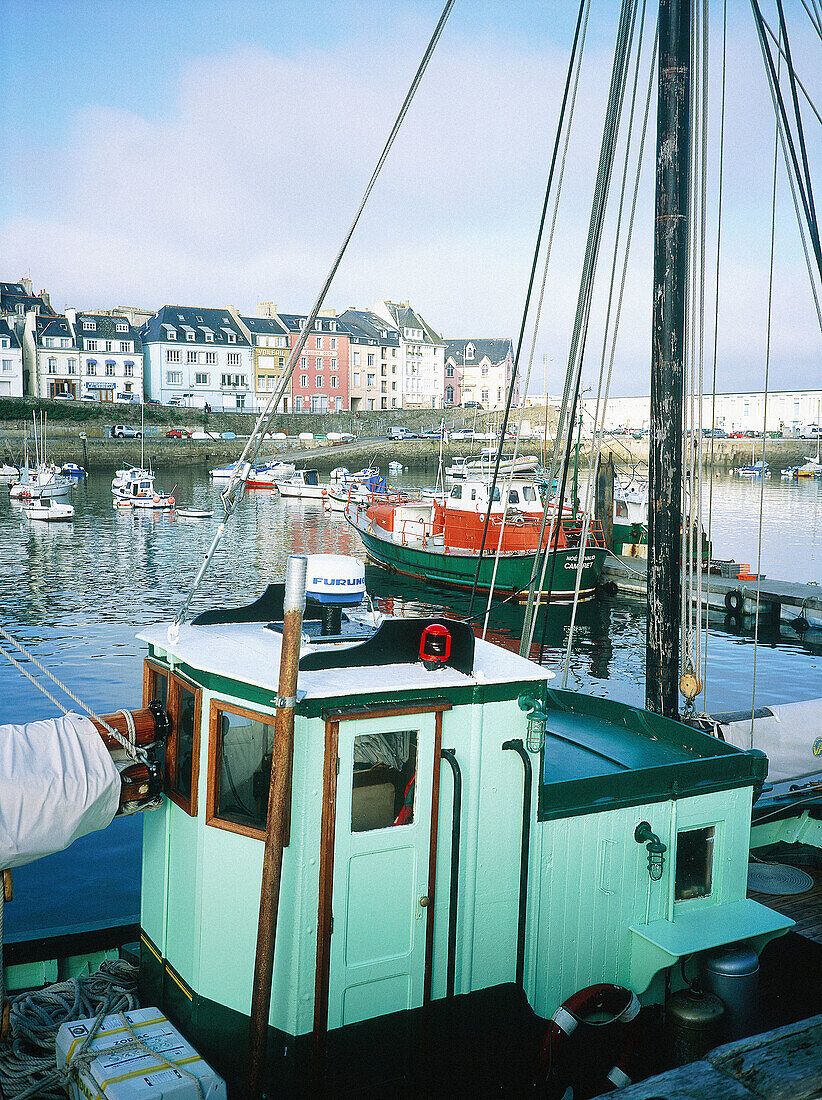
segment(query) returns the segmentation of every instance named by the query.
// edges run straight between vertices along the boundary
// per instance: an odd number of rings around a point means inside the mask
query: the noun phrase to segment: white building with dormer
[[[445,401],[447,405],[465,405],[487,409],[500,409],[505,407],[514,372],[513,348],[511,339],[478,339],[447,340],[445,363]],[[518,407],[520,402],[518,378],[514,385],[512,407]]]
[[[399,333],[400,364],[402,384],[402,408],[441,408],[443,403],[445,342],[408,303],[395,303],[381,300],[373,308],[373,313],[389,322]]]
[[[104,402],[120,402],[143,403],[143,350],[139,332],[125,315],[113,313],[89,313],[70,308],[65,313],[72,327],[78,352],[78,373],[76,397]]]
[[[14,328],[4,319],[0,319],[0,397],[23,397],[23,366],[21,342]]]
[[[166,305],[143,326],[140,332],[143,344],[146,396],[163,404],[171,404],[202,409],[207,405],[215,411],[254,410],[252,345],[242,327],[228,309]]]

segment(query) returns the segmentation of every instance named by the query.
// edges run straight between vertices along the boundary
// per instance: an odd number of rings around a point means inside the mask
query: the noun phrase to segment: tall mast
[[[654,292],[651,367],[651,420],[650,425],[646,664],[646,708],[673,718],[678,714],[680,623],[680,569],[681,565],[683,389],[685,348],[685,311],[688,262],[688,215],[691,131],[690,120],[690,0],[661,0],[659,18],[659,48],[654,257]]]

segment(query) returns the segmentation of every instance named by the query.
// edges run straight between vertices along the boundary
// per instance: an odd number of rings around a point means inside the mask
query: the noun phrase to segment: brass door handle
[[[419,905],[423,908],[427,907],[429,903],[429,899],[426,895],[419,898]]]

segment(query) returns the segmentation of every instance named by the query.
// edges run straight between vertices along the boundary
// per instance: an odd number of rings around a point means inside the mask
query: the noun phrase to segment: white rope
[[[20,653],[46,676],[69,698],[91,718],[102,726],[123,749],[130,758],[136,762],[146,762],[148,758],[144,750],[131,742],[91,709],[7,631],[0,625],[0,636],[16,648]],[[5,649],[0,645],[0,651],[19,672],[23,675],[66,715],[72,713],[59,701]]]
[[[122,714],[125,720],[127,731],[128,740],[133,749],[136,748],[137,738],[136,728],[133,717],[130,710],[124,709],[120,709],[117,713]]]

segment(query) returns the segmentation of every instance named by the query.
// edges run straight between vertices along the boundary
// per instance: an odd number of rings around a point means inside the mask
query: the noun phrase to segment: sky
[[[442,8],[427,0],[294,0],[4,0],[0,6],[0,281],[28,275],[58,309],[230,304],[252,314],[260,301],[273,301],[286,312],[308,312],[339,248]],[[367,308],[380,299],[409,300],[444,338],[518,337],[576,14],[571,0],[457,0],[419,91],[325,300],[329,308]],[[765,387],[774,118],[748,2],[731,0],[728,14],[727,89],[716,387],[720,391]],[[578,293],[618,15],[616,0],[593,0],[539,330],[533,337],[533,309],[520,361],[523,377],[534,348],[530,392],[561,391]],[[784,170],[777,191],[768,387],[821,387],[820,332]],[[654,112],[653,98],[611,385],[613,395],[647,394],[650,359]],[[709,133],[705,389],[712,387],[714,292],[722,7],[710,4]],[[615,185],[609,198],[583,373],[585,385],[598,385],[619,193]],[[798,0],[785,0],[795,68],[822,114],[822,45]],[[644,102],[655,14],[650,3],[645,22],[638,100]],[[802,106],[812,170],[822,160],[819,122]],[[775,0],[763,0],[763,15],[776,28]]]

